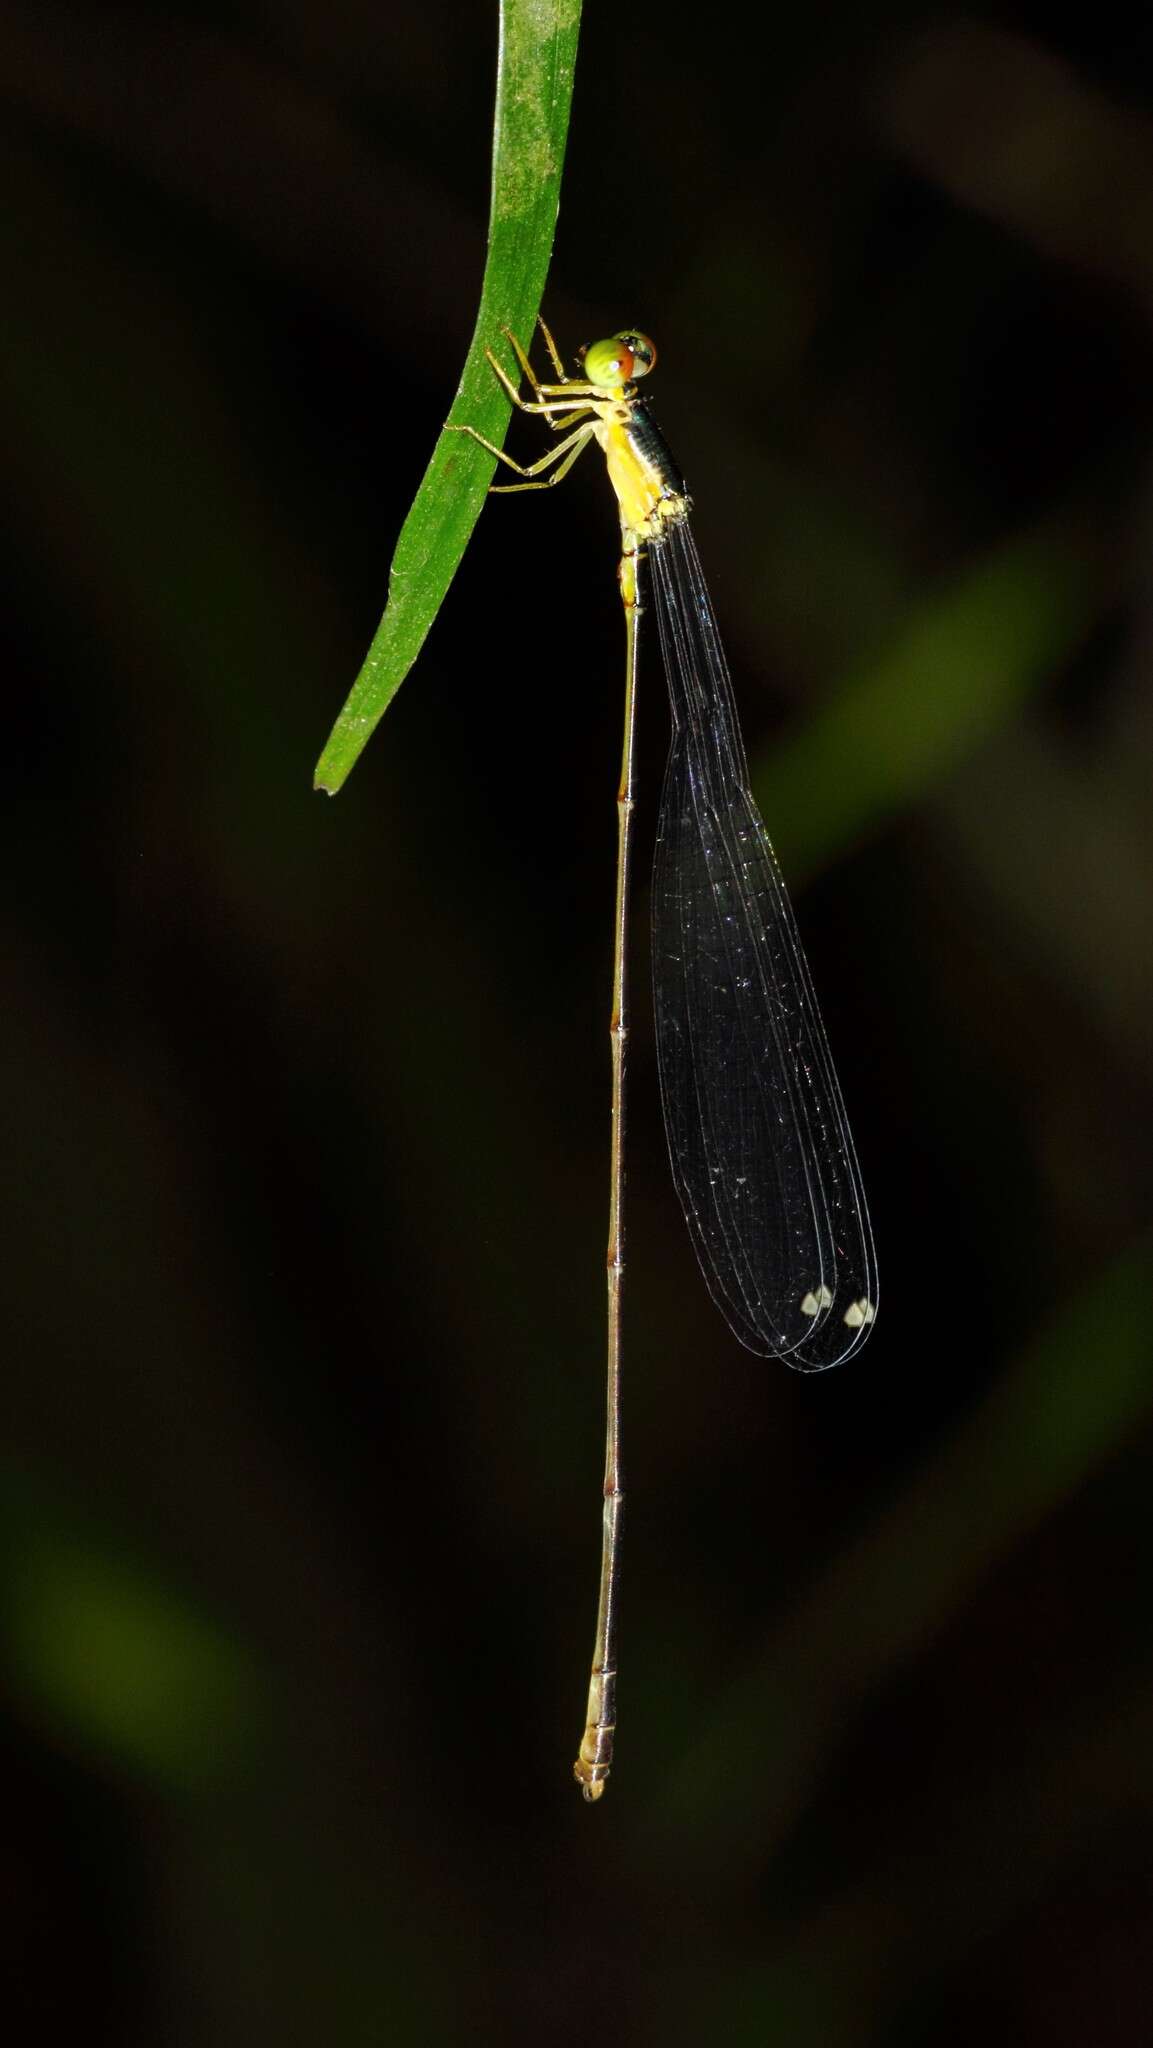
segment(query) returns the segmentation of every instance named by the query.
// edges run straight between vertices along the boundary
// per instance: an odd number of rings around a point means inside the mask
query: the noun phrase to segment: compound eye
[[[583,366],[589,382],[605,391],[618,391],[650,370],[656,358],[655,346],[648,337],[635,330],[624,330],[607,339],[595,342],[582,351]]]
[[[632,357],[632,378],[637,379],[649,373],[656,363],[657,353],[655,345],[651,338],[638,330],[623,330],[613,338],[627,348]]]
[[[620,390],[634,375],[632,353],[620,335],[592,343],[583,353],[583,366],[589,382],[606,391]]]

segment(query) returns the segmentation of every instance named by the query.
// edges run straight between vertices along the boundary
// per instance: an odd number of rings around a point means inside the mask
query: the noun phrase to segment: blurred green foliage
[[[3,1494],[10,1539],[5,1602],[8,1665],[19,1698],[63,1739],[92,1746],[98,1764],[108,1762],[155,1779],[168,1791],[192,1790],[235,1771],[254,1721],[254,1689],[235,1642],[210,1620],[181,1603],[174,1587],[148,1571],[139,1558],[106,1549],[98,1530],[69,1529],[25,1476],[10,1473]]]

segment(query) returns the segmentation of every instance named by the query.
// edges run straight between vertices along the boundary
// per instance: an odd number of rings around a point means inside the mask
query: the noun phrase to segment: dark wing
[[[876,1311],[878,1274],[865,1198],[837,1076],[784,881],[753,797],[725,659],[691,532],[683,521],[648,549],[650,577],[670,695],[674,734],[662,794],[653,882],[653,976],[661,1092],[673,1176],[707,1285],[735,1335],[753,1352],[781,1357],[800,1370],[820,1370],[842,1361],[864,1341]]]

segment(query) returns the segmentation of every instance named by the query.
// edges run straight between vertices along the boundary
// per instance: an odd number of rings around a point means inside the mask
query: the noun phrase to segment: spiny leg
[[[507,492],[550,487],[562,479],[593,436],[595,429],[594,423],[586,421],[572,432],[567,439],[550,448],[537,462],[525,467],[469,425],[447,423],[446,430],[467,434],[494,456],[526,481],[516,485],[490,486],[492,492]],[[551,468],[555,471],[552,475],[541,474]]]
[[[521,370],[539,400],[546,391],[554,391],[570,382],[551,333],[542,316],[538,315],[538,323],[553,365],[557,373],[557,385],[545,385],[538,379],[527,352],[512,329],[506,326],[502,330],[516,357]],[[490,363],[493,359],[489,351]]]
[[[492,351],[486,349],[487,360],[510,401],[522,412],[549,417],[550,424],[566,424],[564,420],[555,423],[551,416],[557,413],[575,413],[592,405],[604,403],[605,395],[601,389],[586,382],[567,381],[561,385],[541,384],[532,376],[533,389],[540,395],[536,401],[524,400],[509,375]],[[519,346],[514,342],[523,365],[527,368],[527,360],[520,355]]]
[[[544,384],[537,377],[528,353],[512,330],[506,326],[502,329],[516,357],[522,373],[526,377],[538,403],[554,397],[561,391],[571,402],[573,394],[569,387],[573,381],[568,376],[551,332],[542,315],[538,315],[538,324],[558,380],[556,384]],[[551,417],[551,412],[547,415],[549,426],[555,431],[560,431],[565,421]],[[490,352],[489,361],[494,361]],[[518,395],[516,403],[521,403]]]
[[[528,354],[513,331],[507,326],[501,329],[516,356],[522,374],[527,380],[538,401],[542,399],[545,387],[538,378],[532,365]],[[491,351],[487,351],[489,360],[500,376],[501,373]],[[500,380],[508,386],[508,381],[502,375]],[[562,369],[561,381],[564,381]]]
[[[578,434],[550,451],[549,459],[556,463],[558,457],[563,457],[551,474],[533,480],[511,485],[492,485],[489,490],[494,494],[504,494],[550,487],[557,484],[565,477],[587,445],[592,434],[592,428],[580,429]],[[543,465],[531,465],[534,469]]]
[[[553,336],[542,315],[538,314],[538,324],[550,357],[557,374],[558,381],[562,386],[570,381],[565,372],[563,361],[556,346]]]

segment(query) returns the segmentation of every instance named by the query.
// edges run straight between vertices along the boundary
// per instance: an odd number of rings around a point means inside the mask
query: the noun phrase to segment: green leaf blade
[[[556,225],[580,19],[580,0],[502,0],[488,252],[476,325],[456,397],[397,542],[390,573],[387,606],[359,674],[329,736],[315,774],[315,787],[333,796],[339,791],[415,660],[451,582],[482,507],[496,465],[493,456],[470,437],[446,429],[467,423],[500,446],[512,410],[487,361],[486,348],[498,346],[505,327],[527,340],[532,333],[545,284]]]

